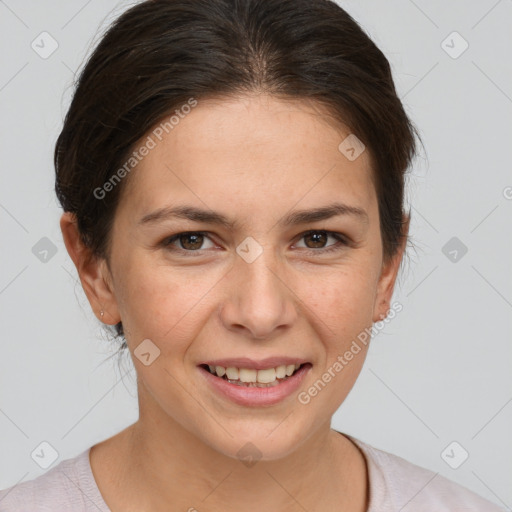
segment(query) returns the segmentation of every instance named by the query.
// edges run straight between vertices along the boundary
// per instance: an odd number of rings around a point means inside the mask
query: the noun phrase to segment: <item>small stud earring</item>
[[[104,312],[102,309],[100,312],[100,316],[103,317],[104,313]]]

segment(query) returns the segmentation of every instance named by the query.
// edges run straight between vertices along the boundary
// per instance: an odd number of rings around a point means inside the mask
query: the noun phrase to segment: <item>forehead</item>
[[[212,207],[229,206],[226,201],[242,205],[264,208],[274,205],[276,201],[289,208],[300,198],[303,206],[309,201],[344,200],[367,208],[374,197],[369,154],[365,150],[356,160],[350,161],[337,147],[350,133],[349,129],[336,121],[322,105],[302,100],[285,100],[262,94],[218,99],[198,100],[197,105],[173,119],[173,124],[167,123],[172,113],[143,137],[140,144],[147,144],[150,137],[152,147],[131,172],[122,201],[129,201],[134,214],[171,203],[173,199],[184,198]]]

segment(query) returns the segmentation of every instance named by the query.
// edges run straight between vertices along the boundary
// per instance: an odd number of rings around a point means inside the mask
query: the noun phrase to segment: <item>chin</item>
[[[272,461],[285,458],[296,450],[308,436],[301,430],[300,426],[294,423],[290,432],[290,425],[286,420],[281,424],[274,422],[266,427],[253,420],[231,429],[228,423],[225,428],[231,435],[227,434],[221,427],[215,430],[219,433],[212,437],[212,430],[204,434],[208,437],[203,441],[213,449],[223,455],[240,461],[250,467],[258,461]]]

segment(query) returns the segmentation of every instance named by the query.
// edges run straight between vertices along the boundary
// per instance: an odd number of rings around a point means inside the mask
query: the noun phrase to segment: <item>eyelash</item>
[[[339,233],[325,230],[309,230],[309,231],[302,233],[299,238],[300,240],[308,235],[316,233],[323,233],[336,239],[338,243],[332,245],[327,248],[309,249],[305,250],[310,254],[319,254],[317,253],[325,254],[338,251],[350,245],[349,241]],[[192,253],[200,255],[209,249],[188,250],[179,248],[170,248],[171,244],[182,236],[187,235],[201,235],[210,238],[208,232],[200,231],[187,231],[185,232],[181,232],[165,239],[160,243],[163,247],[174,252],[179,252],[184,253],[188,256],[192,256]]]

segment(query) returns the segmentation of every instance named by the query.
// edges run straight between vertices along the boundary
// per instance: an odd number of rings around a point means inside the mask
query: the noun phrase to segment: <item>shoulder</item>
[[[81,511],[96,510],[105,510],[98,501],[98,491],[90,469],[89,448],[75,457],[63,460],[56,466],[35,479],[20,483],[0,491],[0,512],[7,512],[29,511],[33,512],[47,512],[59,510]]]
[[[347,436],[360,448],[367,462],[370,484],[369,488],[370,502],[368,512],[393,512],[397,510],[404,512],[451,512],[455,510],[459,512],[505,512],[502,508],[492,503],[466,488],[432,471],[414,464],[396,455],[375,448],[351,436]]]

